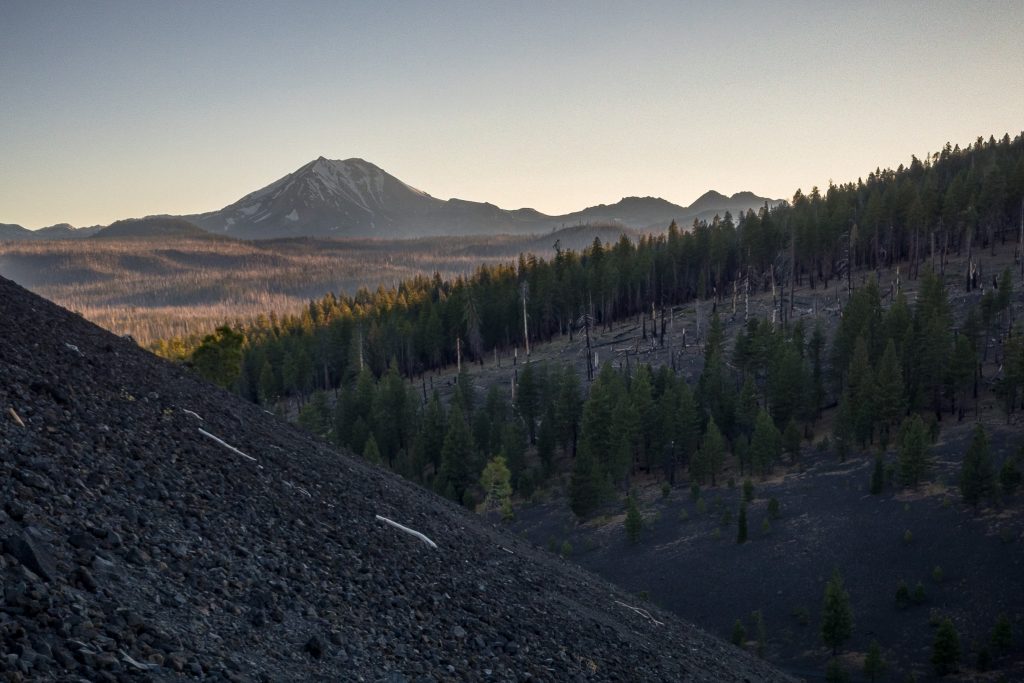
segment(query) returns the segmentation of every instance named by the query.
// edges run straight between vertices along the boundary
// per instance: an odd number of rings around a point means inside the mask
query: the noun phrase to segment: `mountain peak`
[[[720,205],[724,202],[729,201],[729,197],[714,190],[708,190],[694,201],[689,208],[692,210],[701,210],[707,208],[713,208]]]

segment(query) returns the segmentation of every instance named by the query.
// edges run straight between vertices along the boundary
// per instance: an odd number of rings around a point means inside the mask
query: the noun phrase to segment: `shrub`
[[[911,597],[915,604],[922,604],[927,600],[925,590],[922,583],[919,581],[916,585]]]
[[[731,636],[731,641],[734,645],[742,647],[746,640],[746,632],[741,620],[737,619],[734,624]]]
[[[671,491],[671,486],[666,482],[662,484],[661,491],[662,498],[666,498],[670,495]]]
[[[912,533],[909,529],[904,532],[903,537],[903,541],[904,545],[909,545],[913,541],[913,537]]]
[[[991,668],[992,656],[988,648],[983,646],[978,650],[976,660],[976,669],[980,672],[986,672]]]
[[[941,566],[936,565],[932,572],[932,578],[935,583],[939,583],[943,582],[944,574]]]
[[[743,500],[747,502],[752,502],[754,499],[754,485],[749,477],[744,480],[743,485]]]
[[[848,672],[843,668],[837,658],[832,658],[829,663],[826,670],[826,683],[846,683],[850,680]]]
[[[992,648],[996,655],[1000,656],[1009,652],[1012,646],[1013,637],[1011,624],[1009,619],[1005,613],[1000,613],[997,619],[991,635],[991,642]]]
[[[911,599],[909,589],[905,581],[901,580],[898,585],[895,596],[896,606],[901,609],[905,609],[910,605]]]
[[[561,556],[567,558],[571,556],[573,552],[573,546],[566,539],[561,545],[560,552]]]
[[[692,482],[690,488],[690,495],[692,500],[696,501],[701,498],[701,492],[700,485],[696,482]]]
[[[781,514],[779,501],[776,498],[772,497],[769,501],[767,509],[768,515],[771,519],[776,520],[780,518]]]

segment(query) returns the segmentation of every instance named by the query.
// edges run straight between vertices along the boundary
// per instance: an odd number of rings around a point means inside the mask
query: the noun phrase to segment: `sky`
[[[429,1],[307,2],[0,0],[0,221],[36,228],[64,221],[81,226],[152,214],[190,214],[219,209],[318,157],[365,159],[437,198],[455,197],[559,214],[633,195],[658,196],[686,206],[710,188],[727,194],[747,190],[776,198],[865,176],[877,167],[895,167],[943,146],[1024,131],[1024,2],[634,2]]]

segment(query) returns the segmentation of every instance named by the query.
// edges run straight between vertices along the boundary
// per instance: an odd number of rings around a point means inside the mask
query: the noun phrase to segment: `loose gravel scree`
[[[338,452],[263,411],[0,277],[0,583],[0,679],[94,681],[199,679],[241,681],[566,681],[789,681],[761,661],[512,536],[421,488]],[[378,519],[378,515],[423,535],[437,547]]]

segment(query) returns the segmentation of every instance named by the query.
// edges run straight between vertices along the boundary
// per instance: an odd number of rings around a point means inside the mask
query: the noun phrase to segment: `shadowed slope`
[[[263,412],[0,278],[0,537],[3,541],[0,572],[5,587],[0,619],[3,658],[0,665],[34,679],[84,679],[205,677],[214,680],[572,680],[786,680],[765,664],[661,612],[646,616],[627,607],[637,601],[594,576],[536,550],[434,495],[341,454]],[[436,550],[376,519],[379,514],[420,531],[437,543]]]

